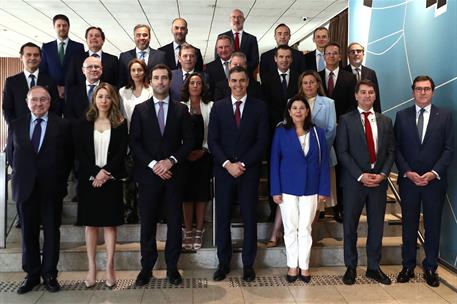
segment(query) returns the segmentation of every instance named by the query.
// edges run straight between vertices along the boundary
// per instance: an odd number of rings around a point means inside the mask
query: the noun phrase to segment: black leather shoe
[[[18,294],[23,294],[33,290],[34,287],[40,284],[40,278],[32,277],[26,277],[26,278],[17,291]]]
[[[409,281],[411,279],[415,277],[414,268],[411,268],[403,267],[399,274],[398,274],[396,282],[401,283],[405,283]]]
[[[149,283],[149,282],[152,277],[152,271],[150,270],[142,269],[138,275],[136,279],[135,284],[137,286],[143,286]]]
[[[55,277],[46,277],[48,278],[43,278],[43,283],[48,292],[58,292],[60,289],[61,288],[59,283]]]
[[[351,267],[347,267],[347,269],[342,279],[344,284],[347,285],[351,285],[355,284],[356,278],[356,268]]]
[[[250,267],[245,267],[243,270],[243,277],[242,279],[247,282],[251,282],[255,280],[256,276],[254,269]]]
[[[213,276],[213,280],[216,281],[221,281],[225,279],[227,274],[230,272],[230,268],[227,266],[223,265],[219,265],[217,270],[214,272]]]
[[[291,275],[287,274],[286,277],[287,282],[291,283],[295,282],[298,278],[298,275]]]
[[[392,283],[390,278],[384,273],[382,271],[379,267],[377,270],[373,270],[367,269],[366,273],[366,277],[370,278],[382,284],[389,285]]]
[[[174,270],[167,270],[167,278],[169,282],[173,285],[178,285],[182,284],[183,281],[181,276],[178,270],[176,269],[172,269]]]
[[[339,223],[343,223],[343,215],[342,211],[338,211],[334,210],[334,215],[333,217],[335,221]]]
[[[302,275],[301,270],[300,271],[299,276],[300,280],[306,283],[309,283],[311,280],[311,275]]]
[[[429,270],[425,270],[424,273],[424,278],[429,286],[434,287],[438,287],[440,284],[440,280],[438,275],[435,271]]]

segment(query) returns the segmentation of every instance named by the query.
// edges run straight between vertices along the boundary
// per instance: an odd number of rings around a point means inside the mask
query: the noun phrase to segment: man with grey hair
[[[150,37],[151,29],[148,25],[144,24],[139,24],[134,27],[134,39],[136,47],[134,49],[121,53],[119,59],[119,87],[123,87],[127,84],[129,77],[129,71],[128,69],[129,63],[132,59],[137,58],[144,61],[146,63],[148,70],[146,74],[151,76],[151,71],[153,66],[160,63],[165,63],[165,53],[162,51],[154,49],[150,47]]]

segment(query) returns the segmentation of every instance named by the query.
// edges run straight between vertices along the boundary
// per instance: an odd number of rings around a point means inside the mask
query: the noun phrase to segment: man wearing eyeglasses
[[[379,89],[377,77],[375,71],[363,65],[362,65],[364,58],[364,48],[359,42],[353,42],[348,45],[347,51],[347,55],[349,62],[343,69],[354,74],[356,76],[357,82],[364,79],[367,79],[371,81],[375,84],[376,98],[375,102],[373,106],[375,112],[381,113],[381,106]]]
[[[97,85],[99,84],[103,69],[100,58],[89,56],[83,61],[82,71],[85,77],[85,82],[80,84],[74,85],[68,88],[66,92],[65,107],[64,117],[73,121],[83,118],[88,107],[91,102],[93,92],[94,92]]]
[[[451,111],[432,105],[432,99],[434,94],[435,84],[430,76],[422,75],[416,77],[413,82],[412,87],[415,104],[397,113],[394,127],[396,139],[396,163],[398,170],[398,184],[400,189],[402,218],[403,223],[402,230],[402,261],[403,267],[397,278],[397,282],[404,283],[415,277],[414,270],[416,265],[417,243],[417,233],[422,209],[425,231],[425,258],[422,262],[424,277],[428,285],[435,287],[439,287],[439,277],[436,272],[439,247],[441,220],[447,185],[447,170],[453,158],[454,150],[454,132]]]

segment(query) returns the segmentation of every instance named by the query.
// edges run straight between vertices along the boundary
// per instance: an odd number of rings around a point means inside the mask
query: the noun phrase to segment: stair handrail
[[[8,167],[6,159],[6,152],[0,152],[0,248],[6,248],[7,226],[7,199],[8,201],[7,192],[7,186],[8,182],[7,167]]]

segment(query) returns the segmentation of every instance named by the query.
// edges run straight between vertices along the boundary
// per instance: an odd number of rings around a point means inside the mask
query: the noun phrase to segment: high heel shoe
[[[110,289],[114,288],[116,285],[116,280],[112,280],[106,279],[105,282],[105,286],[109,288]]]
[[[311,280],[311,276],[310,274],[306,275],[303,275],[301,271],[301,269],[299,275],[300,280],[301,280],[306,283],[309,283]]]
[[[88,289],[94,287],[96,285],[96,281],[84,280],[84,284],[87,290]]]
[[[202,246],[202,237],[205,230],[204,229],[200,230],[196,229],[193,244],[193,249],[195,250],[199,250]]]
[[[182,248],[185,250],[192,250],[193,248],[193,232],[191,229],[190,231],[184,230],[184,235],[182,244]]]

